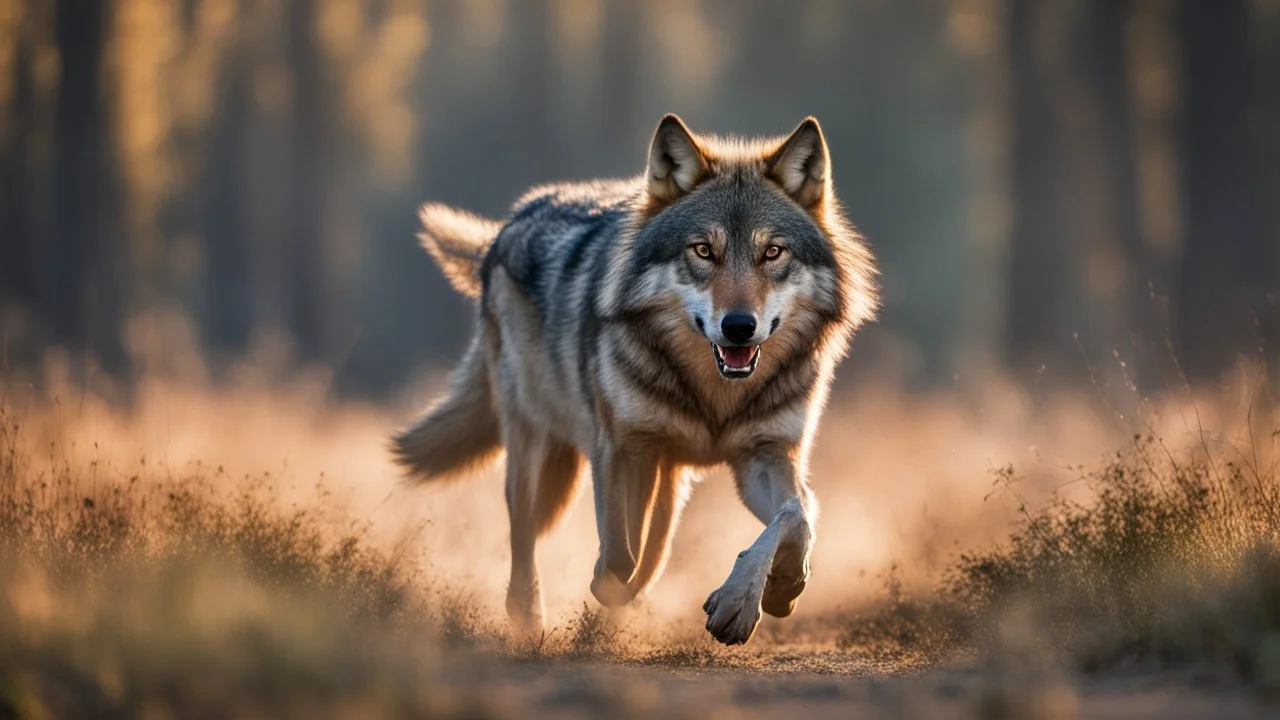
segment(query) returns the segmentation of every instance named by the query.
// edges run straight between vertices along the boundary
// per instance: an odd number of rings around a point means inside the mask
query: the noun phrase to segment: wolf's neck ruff
[[[816,505],[803,474],[813,434],[835,368],[855,331],[876,309],[875,271],[870,253],[833,196],[827,145],[816,120],[806,119],[788,137],[754,142],[695,135],[675,116],[666,116],[654,134],[644,175],[629,180],[546,186],[532,190],[517,202],[506,222],[491,221],[436,205],[424,207],[422,242],[457,288],[479,302],[479,331],[455,373],[449,393],[393,441],[396,458],[419,479],[448,477],[477,467],[507,451],[507,493],[512,543],[512,571],[506,607],[519,628],[537,632],[543,615],[533,548],[536,538],[553,526],[571,499],[584,461],[590,465],[601,542],[591,591],[608,608],[628,603],[661,573],[688,484],[685,468],[726,463],[733,469],[744,502],[767,527],[704,606],[711,634],[729,645],[749,639],[762,612],[786,616],[806,583]]]

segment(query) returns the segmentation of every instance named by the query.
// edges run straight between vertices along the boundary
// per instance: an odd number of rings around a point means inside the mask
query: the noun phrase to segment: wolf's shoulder
[[[585,269],[596,249],[613,242],[644,190],[640,177],[623,180],[601,180],[538,186],[525,193],[515,204],[485,259],[481,275],[486,288],[493,268],[502,267],[523,293],[537,305],[542,306],[561,280]]]

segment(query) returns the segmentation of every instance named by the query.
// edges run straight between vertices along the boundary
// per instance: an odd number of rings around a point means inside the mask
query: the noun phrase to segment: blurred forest
[[[1242,354],[1280,359],[1280,0],[254,0],[0,0],[0,317],[6,365],[31,365],[50,347],[64,347],[124,379],[136,371],[126,333],[130,318],[158,307],[178,307],[192,319],[210,366],[243,356],[261,337],[286,333],[296,362],[331,365],[342,394],[385,398],[422,367],[442,367],[461,350],[473,319],[467,302],[455,296],[414,241],[416,205],[431,198],[496,216],[531,183],[639,173],[651,131],[663,112],[677,111],[696,129],[747,134],[785,134],[806,114],[816,114],[827,131],[839,195],[877,250],[886,291],[884,317],[857,341],[849,374],[891,371],[909,387],[928,388],[1007,371],[1032,383],[1075,383],[1119,353],[1142,388],[1164,386],[1177,356],[1192,382],[1214,382]]]

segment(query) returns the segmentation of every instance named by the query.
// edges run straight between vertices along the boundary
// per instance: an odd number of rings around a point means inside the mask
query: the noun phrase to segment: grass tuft
[[[269,477],[234,482],[204,467],[180,476],[157,470],[141,458],[135,472],[121,472],[101,462],[77,465],[57,440],[40,445],[23,436],[23,422],[10,405],[0,400],[0,716],[255,716],[285,717],[443,715],[483,710],[474,697],[436,681],[441,665],[439,648],[450,640],[448,624],[436,624],[442,610],[427,605],[428,585],[406,553],[373,548],[345,519],[314,508],[283,508],[273,497]],[[38,457],[28,451],[32,446],[45,448]]]
[[[990,548],[960,554],[931,591],[911,596],[892,572],[886,581],[886,601],[846,624],[841,645],[894,654],[921,653],[940,661],[968,651],[1005,664],[1039,663],[1096,672],[1126,665],[1205,668],[1255,682],[1261,687],[1280,691],[1280,478],[1275,465],[1239,459],[1259,457],[1224,444],[1215,448],[1205,443],[1179,455],[1153,435],[1137,435],[1129,446],[1094,470],[1080,470],[1078,479],[1092,490],[1087,502],[1055,497],[1035,511],[1022,504],[1022,517],[1005,542]],[[996,487],[1016,494],[1019,478],[1011,467],[996,471]]]

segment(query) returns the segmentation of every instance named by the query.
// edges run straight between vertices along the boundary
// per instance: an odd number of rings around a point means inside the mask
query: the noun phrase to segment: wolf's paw
[[[628,604],[635,596],[635,592],[624,582],[608,569],[603,569],[596,574],[591,584],[591,591],[595,598],[606,608],[616,608]]]
[[[517,595],[509,592],[506,604],[512,637],[536,637],[544,631],[541,603],[539,599]]]
[[[732,575],[729,581],[710,594],[702,608],[707,615],[706,628],[716,640],[726,645],[744,644],[751,638],[761,618],[760,592],[750,583],[735,583]]]
[[[804,591],[807,580],[805,576],[791,577],[783,577],[770,575],[766,582],[761,602],[763,611],[774,617],[783,618],[790,616],[794,611],[798,596]]]
[[[509,615],[509,627],[508,634],[510,638],[521,641],[536,640],[544,633],[544,624],[541,615]]]

